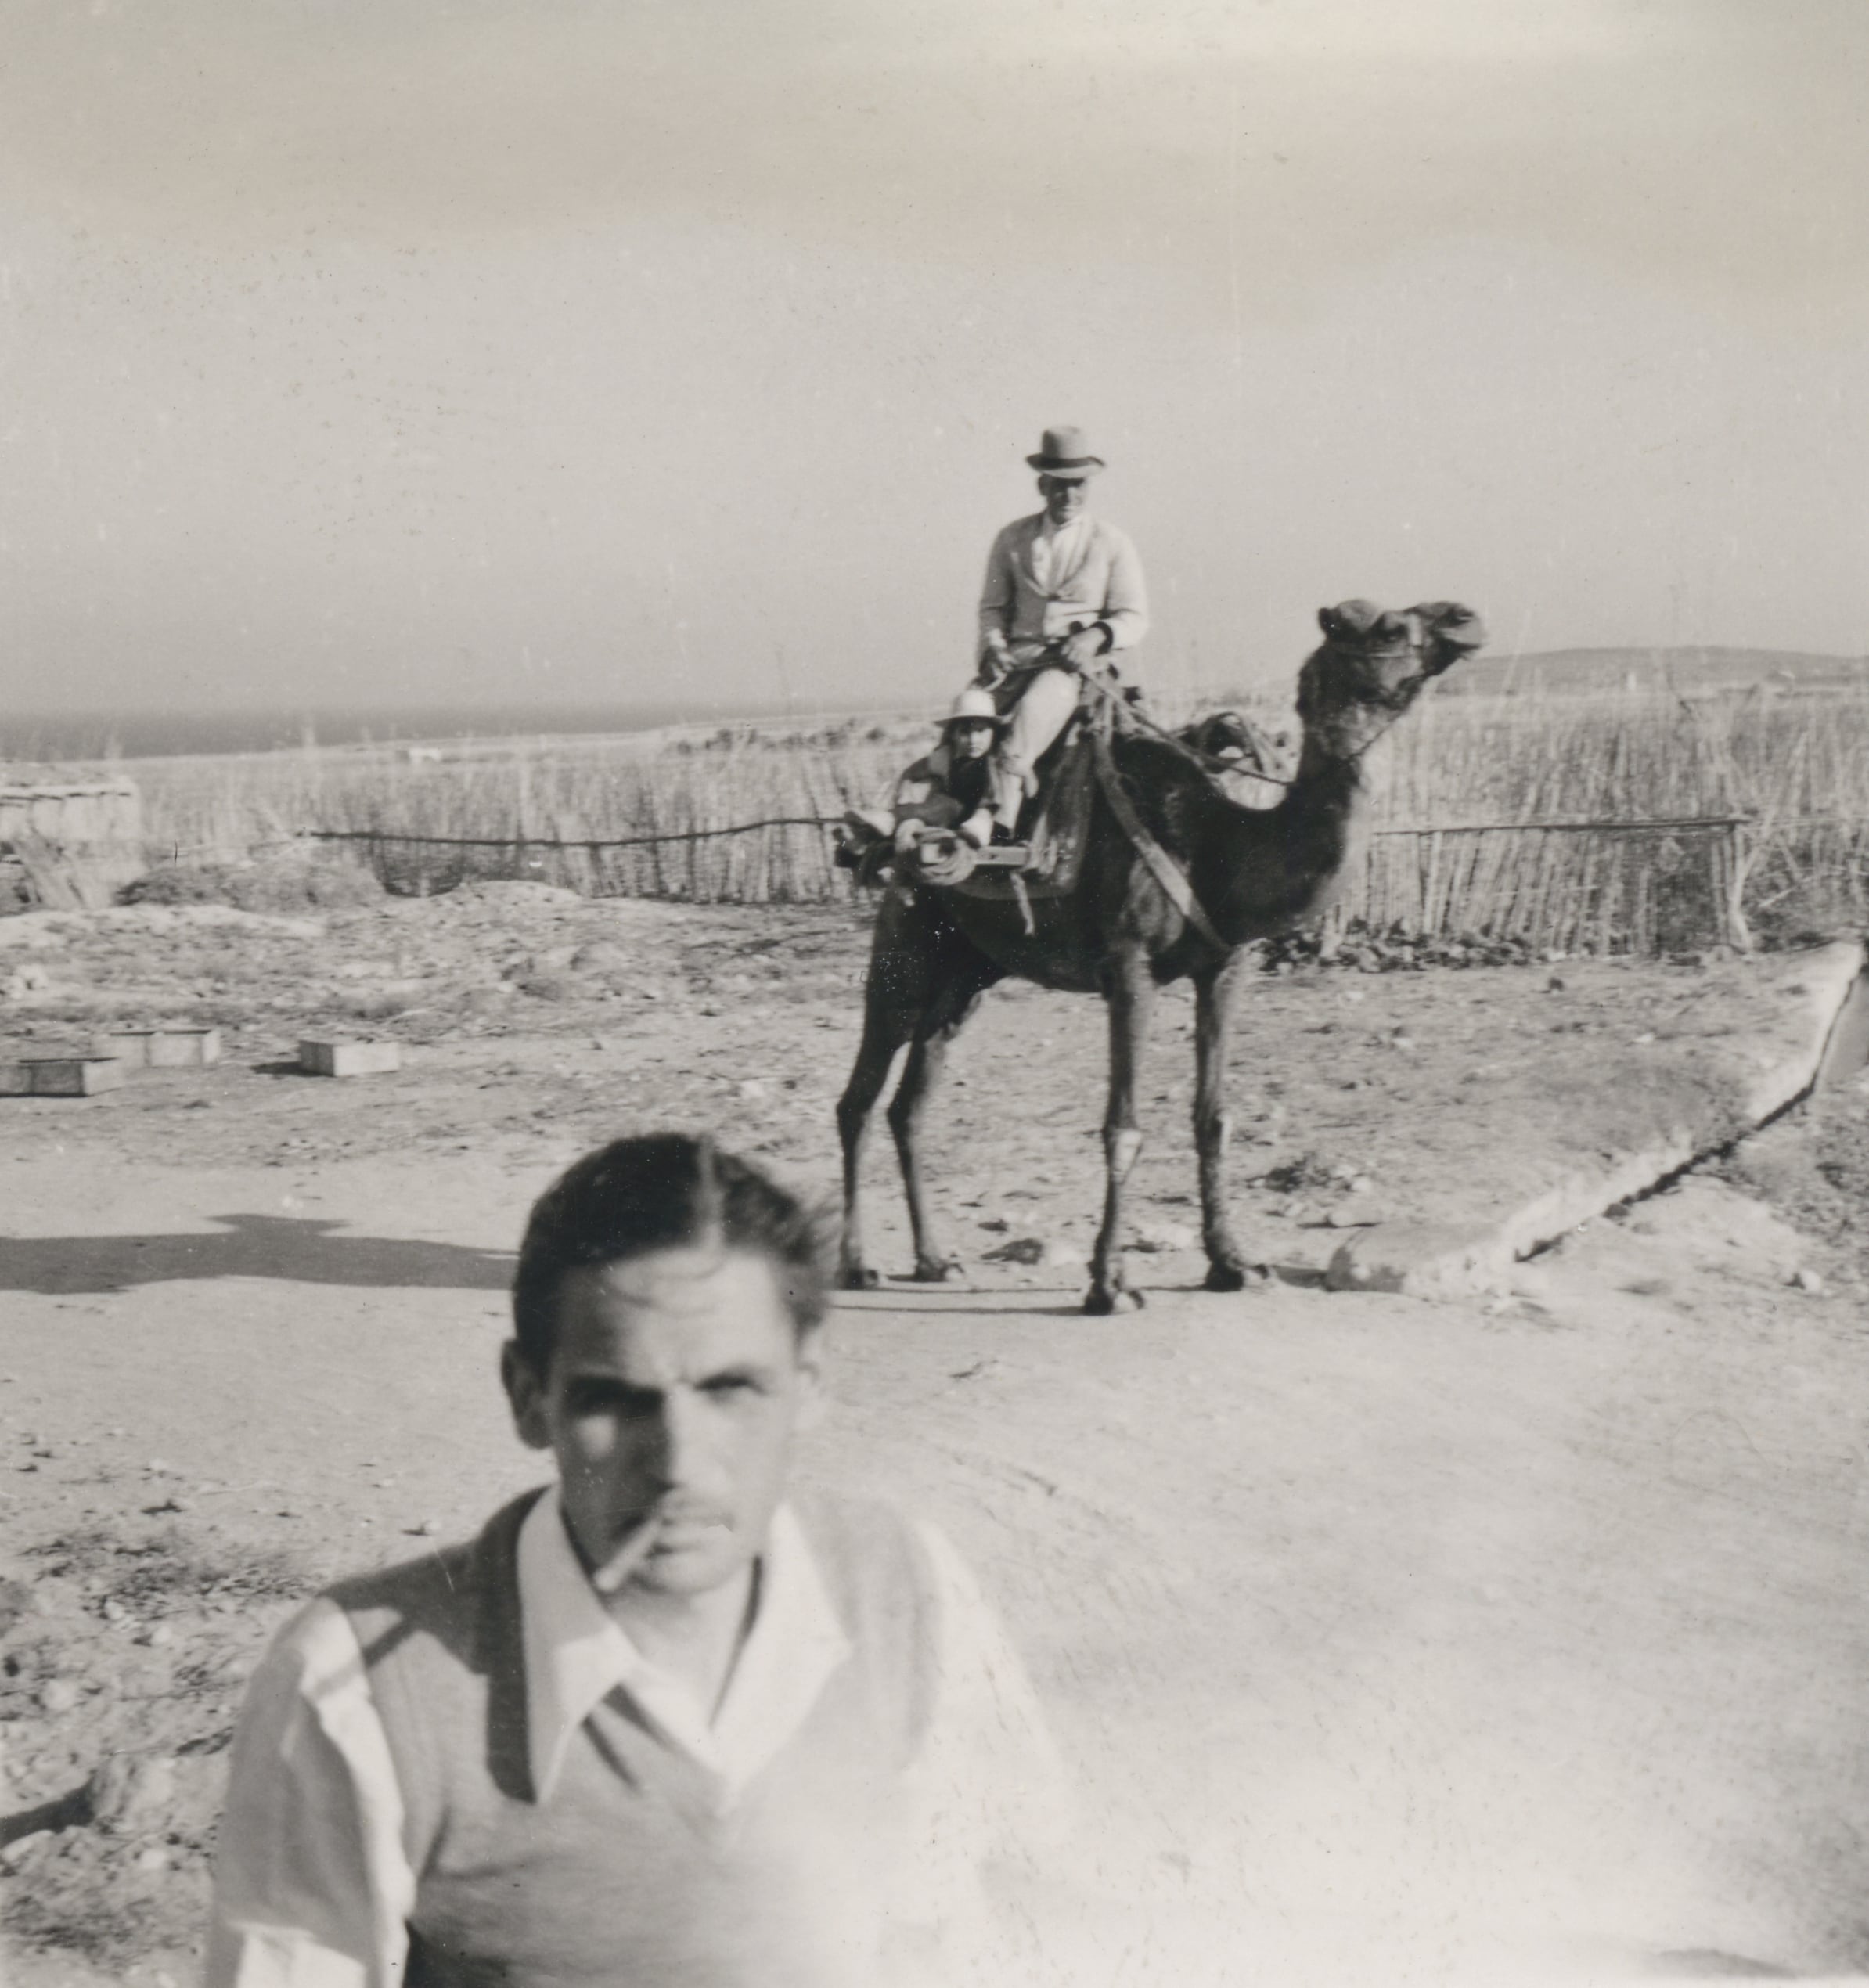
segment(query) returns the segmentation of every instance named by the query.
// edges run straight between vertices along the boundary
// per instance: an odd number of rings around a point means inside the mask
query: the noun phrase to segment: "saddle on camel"
[[[1002,696],[1014,701],[1025,678],[1041,669],[1073,669],[1081,684],[1076,708],[1061,733],[1036,762],[1010,835],[1000,827],[983,847],[963,831],[985,791],[989,751],[1008,721],[992,693],[974,686],[960,693],[942,726],[942,742],[899,776],[891,813],[853,810],[846,815],[837,860],[866,884],[925,886],[1017,905],[1029,931],[1032,900],[1069,896],[1079,886],[1097,791],[1100,791],[1153,870],[1161,852],[1136,814],[1117,776],[1111,740],[1129,736],[1170,739],[1208,773],[1241,773],[1275,781],[1276,747],[1243,713],[1219,711],[1177,733],[1166,733],[1148,717],[1139,689],[1124,686],[1109,665],[1073,666],[1064,659],[1061,640],[1007,673]]]

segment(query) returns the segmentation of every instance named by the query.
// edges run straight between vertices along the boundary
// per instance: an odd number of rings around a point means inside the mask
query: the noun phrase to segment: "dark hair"
[[[520,1356],[542,1378],[549,1370],[556,1338],[558,1290],[564,1274],[573,1269],[607,1265],[667,1248],[711,1244],[758,1253],[769,1259],[799,1334],[820,1324],[828,1306],[829,1280],[821,1225],[798,1200],[751,1163],[717,1148],[709,1139],[677,1133],[657,1133],[618,1140],[579,1159],[539,1197],[531,1212],[519,1255],[511,1298]]]

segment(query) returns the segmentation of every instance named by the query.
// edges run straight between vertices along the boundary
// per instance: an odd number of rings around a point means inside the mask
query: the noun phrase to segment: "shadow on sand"
[[[222,1226],[217,1233],[0,1237],[0,1290],[59,1295],[107,1293],[158,1282],[244,1277],[311,1284],[375,1288],[427,1288],[503,1291],[511,1282],[513,1254],[427,1241],[396,1239],[343,1233],[343,1225],[327,1220],[238,1214],[210,1218]]]

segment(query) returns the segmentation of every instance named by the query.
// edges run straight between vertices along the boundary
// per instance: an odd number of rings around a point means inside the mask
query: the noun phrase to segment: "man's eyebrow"
[[[659,1398],[664,1390],[657,1385],[633,1381],[613,1373],[603,1371],[572,1371],[565,1377],[565,1388],[587,1393],[602,1393],[637,1399]]]

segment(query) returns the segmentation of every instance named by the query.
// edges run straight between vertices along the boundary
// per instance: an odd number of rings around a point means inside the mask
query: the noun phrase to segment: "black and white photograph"
[[[1869,1976],[1869,5],[1830,0],[0,0],[0,1976],[13,1988],[1576,1988]]]

